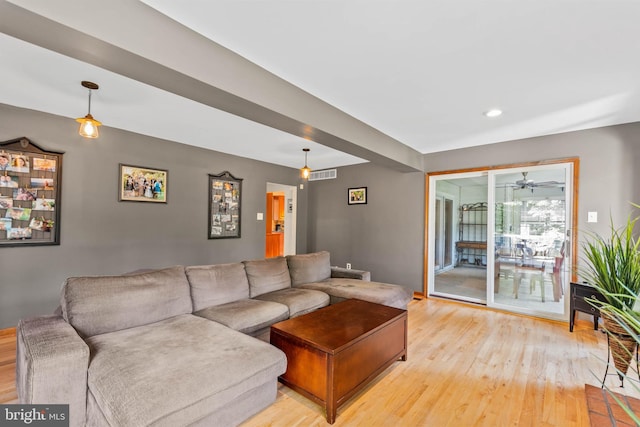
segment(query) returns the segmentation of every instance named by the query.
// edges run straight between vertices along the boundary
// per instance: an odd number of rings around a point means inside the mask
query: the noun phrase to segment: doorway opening
[[[296,186],[273,183],[267,183],[266,194],[265,232],[266,236],[265,253],[265,258],[270,258],[279,256],[292,255],[296,253],[296,220],[297,190]]]
[[[570,281],[576,279],[572,267],[576,261],[576,190],[578,159],[563,160],[510,165],[462,171],[431,173],[427,176],[428,203],[426,220],[427,246],[427,273],[425,277],[425,294],[478,303],[503,310],[559,320],[568,319],[569,298],[565,295]]]

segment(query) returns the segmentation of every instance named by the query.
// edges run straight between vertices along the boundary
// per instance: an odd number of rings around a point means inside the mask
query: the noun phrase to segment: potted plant
[[[605,302],[599,302],[601,310],[605,310],[609,312],[618,324],[625,329],[627,334],[635,340],[636,345],[640,345],[640,312],[623,307],[623,309],[616,308]],[[603,383],[603,387],[608,392],[610,396],[627,414],[636,424],[640,426],[640,414],[636,414],[627,400],[620,397]],[[630,382],[636,391],[640,391],[640,385]],[[626,377],[618,373],[619,377]]]
[[[632,313],[640,291],[640,241],[634,235],[634,229],[639,217],[633,218],[629,216],[625,225],[619,228],[615,227],[611,221],[611,235],[606,237],[593,233],[588,234],[588,239],[582,246],[586,264],[580,271],[582,278],[599,290],[608,302],[600,307],[605,329],[609,335],[609,341],[615,366],[621,381],[626,373],[633,355],[636,349],[637,342],[629,331],[634,330],[633,325],[626,325],[620,313]]]

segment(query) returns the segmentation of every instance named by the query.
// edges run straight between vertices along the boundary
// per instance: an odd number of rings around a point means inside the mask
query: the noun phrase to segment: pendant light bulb
[[[304,148],[303,150],[305,154],[305,162],[304,167],[300,169],[300,174],[301,178],[306,179],[308,179],[310,175],[311,171],[311,170],[307,165],[307,155],[310,150],[309,148]]]
[[[306,166],[301,169],[301,174],[303,179],[308,179],[311,171],[309,167]]]
[[[79,134],[84,137],[93,139],[98,138],[99,134],[98,127],[103,124],[99,121],[95,120],[91,114],[91,91],[100,88],[97,84],[87,81],[82,81],[81,85],[89,90],[88,105],[88,114],[84,117],[75,119],[80,123],[79,130]]]
[[[99,132],[98,127],[102,123],[92,118],[91,114],[87,114],[85,117],[76,119],[80,124],[79,130],[79,134],[84,137],[94,139],[99,137]]]

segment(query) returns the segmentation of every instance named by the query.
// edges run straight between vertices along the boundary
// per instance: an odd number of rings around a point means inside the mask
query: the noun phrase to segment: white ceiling
[[[640,121],[640,2],[633,0],[441,0],[180,0],[143,0],[148,5],[421,153],[426,153],[622,123]],[[92,98],[92,114],[108,126],[292,167],[302,167],[302,147],[310,147],[309,166],[318,169],[358,163],[364,160],[243,119],[0,33],[0,102],[72,118],[86,115],[87,91],[78,84],[82,80],[96,81],[101,87]],[[501,108],[505,114],[492,120],[481,114],[491,108]],[[35,0],[15,0],[11,3],[39,3]]]

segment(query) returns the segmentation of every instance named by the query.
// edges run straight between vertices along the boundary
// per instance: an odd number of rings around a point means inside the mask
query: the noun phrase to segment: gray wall
[[[338,179],[309,182],[309,251],[330,250],[332,265],[344,266],[348,262],[352,264],[352,268],[372,271],[372,280],[400,284],[418,291],[422,291],[423,275],[424,210],[424,173],[403,173],[370,164],[338,168]],[[361,205],[347,205],[347,188],[368,186],[367,199],[369,203]]]
[[[334,180],[311,182],[309,195],[310,225],[308,229],[310,250],[330,250],[333,264],[353,263],[353,267],[371,271],[374,280],[405,285],[422,293],[424,242],[424,177],[421,173],[403,174],[367,164],[338,169],[338,178]],[[580,158],[578,210],[579,242],[585,230],[608,233],[610,214],[616,224],[623,222],[632,210],[630,201],[640,202],[640,188],[635,167],[640,159],[640,123],[616,126],[540,137],[425,155],[426,172],[442,171],[572,157]],[[362,206],[347,206],[346,197],[347,187],[368,186],[369,204]],[[597,211],[600,218],[598,224],[586,224],[587,211]]]
[[[0,141],[26,136],[45,149],[64,152],[61,233],[61,246],[0,248],[0,328],[15,326],[18,318],[52,312],[57,305],[60,285],[68,275],[116,274],[137,269],[172,265],[228,262],[264,257],[264,222],[256,220],[256,213],[265,211],[266,182],[298,185],[297,170],[264,163],[112,129],[104,129],[99,140],[92,141],[79,138],[72,120],[0,104]],[[338,179],[310,182],[298,195],[298,253],[322,250],[330,250],[333,266],[351,262],[354,268],[370,270],[374,280],[401,284],[422,292],[424,241],[424,175],[420,173],[401,173],[370,164],[338,168]],[[609,213],[618,224],[631,211],[629,201],[640,201],[640,187],[637,183],[635,166],[640,159],[640,123],[548,136],[425,155],[428,172],[578,156],[580,161],[579,229],[607,233]],[[207,174],[224,170],[243,178],[242,239],[207,240]],[[120,162],[169,169],[169,203],[165,205],[117,202],[117,169]],[[347,206],[347,187],[368,186],[368,204]],[[594,226],[586,223],[586,211],[598,211],[600,222]]]
[[[66,277],[78,275],[117,274],[143,268],[154,268],[179,264],[186,265],[228,262],[264,258],[265,242],[265,221],[256,221],[256,213],[265,211],[266,182],[298,186],[298,170],[220,153],[109,128],[102,129],[100,139],[90,140],[79,138],[74,120],[0,104],[0,142],[25,136],[44,149],[64,152],[62,184],[61,241],[59,246],[27,247],[0,247],[0,328],[15,326],[19,318],[52,312],[58,304],[60,286]],[[208,173],[216,174],[226,170],[243,179],[241,239],[207,240]],[[168,204],[152,204],[117,201],[119,162],[169,170]],[[307,252],[307,190],[298,190],[297,249],[299,253]]]
[[[553,159],[576,157],[580,158],[579,175],[578,222],[579,241],[585,230],[607,233],[610,215],[615,224],[625,221],[628,214],[632,212],[631,202],[640,202],[640,187],[638,183],[638,174],[635,170],[640,153],[640,123],[622,125],[553,135],[431,154],[425,157],[426,169],[430,172]],[[586,221],[588,211],[598,211],[599,223],[589,225]]]

